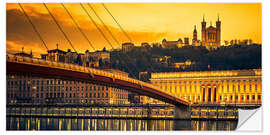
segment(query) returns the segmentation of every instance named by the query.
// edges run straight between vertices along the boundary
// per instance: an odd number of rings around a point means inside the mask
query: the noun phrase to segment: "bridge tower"
[[[182,105],[175,105],[174,110],[174,119],[190,119],[191,117],[191,111],[190,106]]]

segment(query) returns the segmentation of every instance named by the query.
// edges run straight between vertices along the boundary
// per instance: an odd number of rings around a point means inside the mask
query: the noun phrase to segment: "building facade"
[[[204,46],[208,49],[215,49],[219,47],[220,47],[221,35],[221,20],[220,22],[219,17],[218,15],[218,20],[216,22],[216,27],[212,26],[212,22],[210,22],[210,26],[208,27],[206,27],[206,23],[204,18],[203,16],[203,21],[201,23],[201,42],[202,46]]]
[[[106,65],[108,66],[110,62],[110,52],[106,51],[105,47],[102,51],[88,52],[90,51],[86,50],[85,53],[79,53],[73,52],[69,49],[66,51],[68,52],[58,49],[58,45],[57,44],[57,48],[52,50],[48,50],[48,53],[46,54],[41,54],[41,58],[45,60],[59,62],[76,64],[87,67],[100,67]]]
[[[184,39],[184,45],[187,46],[189,45],[189,39],[190,38],[186,37]]]
[[[171,48],[169,49],[175,48],[179,48],[183,47],[184,44],[181,38],[180,38],[176,41],[168,41],[165,39],[162,40],[162,48]]]
[[[261,104],[261,99],[262,91],[261,86],[262,78],[261,69],[254,69],[252,70],[241,70],[219,71],[213,71],[191,72],[181,72],[159,73],[152,73],[151,75],[150,82],[162,88],[165,92],[171,93],[188,101],[193,104],[195,103],[202,104]]]
[[[122,46],[122,50],[123,52],[127,52],[133,49],[134,48],[134,44],[133,43],[127,42],[128,43],[123,43]]]
[[[7,76],[7,103],[27,103],[42,104],[46,104],[50,103],[57,104],[61,103],[74,104],[82,103],[89,104],[128,104],[128,91],[106,85],[96,84],[84,81],[79,81],[60,79],[52,78],[48,78],[38,77],[29,75],[9,74]]]
[[[200,40],[197,39],[197,33],[196,26],[195,24],[193,34],[192,45],[195,46],[201,46],[201,44]]]
[[[184,69],[189,68],[196,64],[197,63],[189,60],[184,61],[186,62],[176,62],[172,63],[172,66],[171,67],[176,68],[180,69],[178,68]]]

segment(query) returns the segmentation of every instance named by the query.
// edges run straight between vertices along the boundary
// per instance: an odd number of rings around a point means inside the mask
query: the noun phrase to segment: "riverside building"
[[[156,73],[152,73],[151,76],[150,81],[161,88],[165,91],[176,95],[188,101],[193,104],[261,104],[262,89],[261,88],[262,76],[261,69],[252,69],[250,70],[235,70],[213,71],[191,72],[178,72]]]

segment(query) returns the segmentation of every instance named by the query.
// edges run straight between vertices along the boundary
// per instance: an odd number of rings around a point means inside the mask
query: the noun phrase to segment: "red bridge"
[[[80,66],[73,64],[56,62],[48,61],[36,58],[16,56],[8,54],[6,57],[7,61],[7,73],[15,73],[37,75],[41,77],[49,77],[65,79],[79,80],[83,80],[98,84],[110,85],[111,86],[123,89],[143,95],[145,95],[169,103],[173,104],[177,106],[190,106],[189,102],[181,98],[167,92],[154,85],[131,78],[123,76],[106,71],[98,69]]]

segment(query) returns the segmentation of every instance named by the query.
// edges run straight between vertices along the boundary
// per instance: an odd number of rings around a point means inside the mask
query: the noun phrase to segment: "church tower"
[[[205,46],[206,38],[206,24],[205,19],[203,14],[203,21],[201,23],[201,27],[202,25],[201,30],[201,34],[202,46]]]
[[[196,42],[197,38],[197,34],[196,25],[194,27],[193,36],[193,40],[195,40]]]
[[[216,32],[216,36],[217,38],[216,37],[217,47],[220,47],[221,35],[221,21],[219,19],[219,14],[218,16],[218,20],[216,22],[216,27],[217,31]]]

